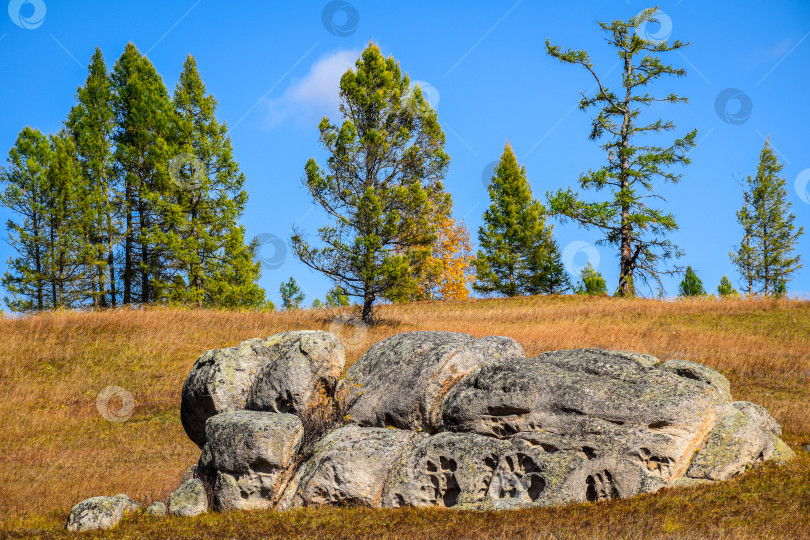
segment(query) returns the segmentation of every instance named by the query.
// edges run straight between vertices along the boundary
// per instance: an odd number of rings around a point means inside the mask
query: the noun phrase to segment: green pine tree
[[[694,271],[691,266],[687,266],[685,271],[683,280],[679,283],[679,296],[686,297],[705,296],[706,292],[701,281]]]
[[[474,290],[484,293],[496,293],[508,296],[562,293],[570,287],[561,259],[558,246],[552,235],[552,226],[546,224],[542,205],[533,198],[524,167],[518,164],[511,146],[507,143],[488,188],[491,204],[483,215],[484,225],[479,228],[480,249],[472,263],[475,270]]]
[[[19,220],[10,219],[7,223],[9,242],[19,255],[10,257],[3,283],[10,294],[5,300],[14,311],[25,311],[81,307],[94,297],[96,277],[91,264],[95,251],[87,234],[87,214],[91,204],[88,187],[80,176],[74,143],[65,131],[47,138],[37,130],[25,128],[20,134],[9,155],[9,167],[3,171],[2,180],[4,188],[0,201],[17,215]]]
[[[316,298],[315,299],[312,304],[312,308],[315,309],[322,309],[324,306],[324,304],[320,299]]]
[[[335,285],[327,291],[325,299],[325,305],[328,307],[345,307],[350,305],[350,300],[343,289],[339,285]]]
[[[778,295],[785,296],[787,284],[801,267],[800,254],[794,250],[804,228],[795,226],[795,215],[790,212],[791,204],[788,200],[785,177],[779,175],[785,166],[779,162],[772,145],[767,140],[761,151],[756,175],[746,177],[743,206],[736,216],[743,229],[743,238],[740,245],[730,254],[732,262],[737,266],[749,294]]]
[[[123,239],[122,303],[127,304],[132,302],[147,303],[155,299],[154,281],[166,281],[167,246],[157,244],[156,237],[172,225],[163,223],[159,210],[159,202],[172,195],[172,191],[168,168],[170,158],[175,154],[170,145],[174,126],[173,111],[166,87],[151,62],[140,53],[133,44],[129,43],[113,69],[112,77],[115,99],[115,166],[123,196],[121,203],[124,222]]]
[[[286,310],[298,310],[306,297],[294,278],[295,277],[290,277],[289,281],[281,284],[279,289],[282,299],[282,307]]]
[[[725,274],[721,279],[721,280],[717,288],[718,294],[722,297],[738,296],[739,294],[737,290],[733,286],[731,282]]]
[[[389,298],[416,287],[411,257],[420,247],[429,246],[435,238],[435,224],[429,217],[449,213],[450,198],[441,185],[450,160],[444,151],[445,138],[435,112],[426,101],[418,87],[411,91],[409,79],[393,57],[384,58],[376,44],[369,44],[351,69],[340,80],[340,111],[344,121],[339,126],[324,118],[319,125],[321,142],[329,153],[325,172],[312,158],[306,163],[304,183],[314,199],[330,217],[332,223],[319,229],[317,233],[324,247],[313,247],[298,230],[293,233],[292,244],[296,254],[304,264],[325,274],[348,294],[362,300],[362,318],[365,323],[373,323],[373,307],[378,298]]]
[[[49,308],[46,253],[47,246],[48,204],[49,189],[47,175],[52,157],[52,151],[47,137],[37,130],[26,127],[19,134],[9,153],[8,166],[4,168],[0,177],[3,189],[0,195],[0,203],[11,210],[18,217],[7,220],[6,227],[9,245],[17,252],[7,261],[8,269],[1,280],[10,295],[3,299],[13,311],[40,311]]]
[[[88,232],[94,223],[89,219],[92,206],[91,191],[80,174],[75,145],[71,137],[63,131],[50,137],[51,159],[46,175],[47,192],[44,198],[46,233],[45,277],[49,284],[50,308],[72,308],[81,306],[95,298],[96,286],[95,256],[98,252]]]
[[[256,243],[245,244],[245,230],[238,222],[243,213],[248,196],[244,189],[245,178],[233,156],[231,142],[225,125],[216,119],[216,99],[206,91],[193,56],[188,56],[176,87],[173,100],[175,125],[174,144],[177,154],[170,162],[171,196],[159,200],[162,228],[153,235],[158,244],[165,246],[167,261],[166,272],[154,286],[160,290],[160,299],[200,306],[237,307],[256,307],[264,303],[264,290],[257,285],[260,274],[260,263],[255,260]]]
[[[660,276],[678,272],[679,268],[661,268],[667,260],[681,256],[681,252],[667,236],[678,227],[674,215],[651,207],[650,199],[663,198],[654,191],[658,179],[676,184],[682,175],[672,172],[673,167],[690,163],[686,153],[695,145],[696,129],[666,146],[640,143],[646,134],[657,142],[663,132],[676,129],[673,122],[659,119],[647,124],[640,122],[643,107],[666,103],[687,102],[673,93],[658,99],[642,89],[666,76],[683,76],[686,72],[663,63],[659,54],[678,50],[688,45],[677,40],[671,43],[648,41],[635,31],[640,25],[656,21],[657,8],[649,8],[627,21],[615,20],[609,23],[599,22],[602,31],[608,34],[608,43],[614,47],[623,68],[619,91],[612,90],[597,75],[588,53],[583,50],[564,50],[546,41],[548,54],[564,63],[580,65],[594,77],[599,89],[593,97],[583,95],[579,107],[584,110],[595,106],[599,109],[592,123],[590,140],[604,140],[602,146],[608,162],[598,169],[583,173],[578,181],[582,189],[598,191],[607,190],[611,195],[606,201],[588,202],[569,188],[548,195],[550,211],[565,220],[571,219],[584,227],[600,229],[606,234],[600,243],[614,246],[619,252],[620,267],[617,296],[634,296],[639,279],[650,286],[650,280],[663,292]]]
[[[113,169],[113,133],[115,126],[114,98],[109,74],[101,50],[97,48],[88,67],[88,73],[85,85],[77,90],[75,106],[70,111],[66,125],[74,140],[83,181],[90,192],[83,212],[86,225],[86,240],[93,245],[94,251],[87,262],[88,270],[93,276],[93,304],[97,306],[115,306],[117,302],[115,251],[119,238],[118,208],[121,204],[117,189],[116,179]]]
[[[603,276],[588,262],[585,267],[581,270],[580,275],[581,281],[574,287],[575,294],[595,296],[607,294],[607,289],[606,282]]]

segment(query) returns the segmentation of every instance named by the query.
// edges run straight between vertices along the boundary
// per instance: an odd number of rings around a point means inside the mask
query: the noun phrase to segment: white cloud
[[[745,69],[755,69],[764,63],[769,63],[779,58],[787,52],[791,43],[790,38],[785,38],[771,47],[756,47],[749,55],[745,61]]]
[[[348,69],[352,68],[359,54],[359,50],[343,50],[325,55],[316,61],[304,77],[293,80],[282,96],[277,99],[266,101],[266,125],[269,130],[291,118],[313,128],[323,116],[335,117],[338,113],[339,99],[338,95],[340,78]]]

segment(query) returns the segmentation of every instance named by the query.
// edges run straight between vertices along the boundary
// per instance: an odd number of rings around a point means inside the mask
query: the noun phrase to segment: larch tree
[[[533,198],[525,167],[519,165],[511,147],[507,143],[488,187],[491,203],[483,217],[484,224],[479,228],[478,236],[480,247],[472,263],[475,270],[474,290],[487,294],[497,293],[507,296],[542,294],[559,294],[570,288],[569,279],[565,272],[557,244],[553,237],[552,225],[545,223],[545,208]]]
[[[159,200],[170,193],[169,160],[174,154],[170,145],[173,133],[173,111],[166,87],[151,62],[141,54],[133,44],[129,43],[113,69],[112,78],[115,95],[115,168],[123,195],[122,210],[124,225],[123,236],[122,303],[127,304],[132,302],[147,303],[156,298],[152,286],[156,277],[159,281],[164,275],[165,247],[157,244],[154,236],[165,229],[158,211]]]
[[[583,93],[580,103],[580,110],[598,108],[591,127],[590,140],[604,140],[601,147],[606,153],[607,163],[595,170],[590,170],[580,175],[579,184],[583,190],[608,191],[610,195],[605,201],[588,202],[570,188],[547,195],[550,212],[564,220],[572,220],[587,229],[594,228],[603,231],[605,236],[599,243],[617,248],[619,255],[619,280],[617,296],[633,296],[637,294],[636,281],[653,282],[663,291],[660,276],[678,273],[681,268],[664,266],[668,261],[683,254],[669,238],[670,233],[678,228],[675,217],[650,205],[651,200],[664,198],[655,191],[658,181],[677,183],[682,175],[673,172],[673,166],[689,164],[688,151],[695,146],[696,129],[666,145],[642,144],[642,138],[650,134],[658,140],[661,134],[675,129],[674,122],[659,119],[647,124],[640,119],[643,108],[660,103],[682,103],[688,100],[671,93],[663,97],[655,97],[643,88],[668,76],[683,77],[686,72],[660,61],[660,54],[681,50],[687,43],[648,40],[636,30],[642,25],[656,21],[657,8],[649,8],[627,21],[615,20],[609,23],[600,22],[599,26],[607,35],[607,43],[615,49],[622,69],[619,89],[614,91],[597,75],[587,50],[564,50],[547,40],[546,49],[548,54],[564,63],[581,66],[595,78],[597,92],[591,97]]]
[[[85,210],[86,232],[87,240],[95,247],[91,263],[93,275],[93,304],[102,307],[117,305],[115,249],[119,241],[118,211],[121,203],[113,169],[114,153],[113,135],[115,124],[114,97],[110,77],[101,51],[97,47],[88,67],[88,73],[84,86],[77,89],[76,102],[69,114],[66,125],[74,141],[82,178],[89,191],[89,205]]]
[[[10,218],[6,223],[9,244],[16,252],[7,262],[8,268],[1,281],[10,294],[4,300],[13,311],[41,311],[50,307],[48,298],[47,261],[48,196],[49,192],[47,175],[51,160],[52,152],[48,138],[36,129],[26,127],[19,133],[14,145],[9,151],[8,164],[2,171],[0,178],[2,185],[1,204],[16,214],[17,219]]]
[[[304,183],[315,201],[331,219],[331,223],[318,230],[321,247],[312,246],[301,231],[293,230],[292,245],[295,253],[304,264],[324,274],[350,295],[360,299],[362,321],[373,324],[375,302],[395,292],[414,288],[413,268],[408,255],[414,248],[431,245],[436,235],[435,226],[430,217],[449,211],[450,199],[442,184],[450,159],[444,151],[445,139],[436,113],[425,99],[419,87],[410,88],[410,80],[393,57],[384,57],[376,44],[369,44],[351,69],[341,77],[339,94],[342,123],[333,125],[326,117],[319,124],[320,140],[329,154],[324,170],[312,158],[306,163]]]
[[[248,196],[244,189],[245,177],[234,157],[226,125],[216,119],[217,100],[207,92],[193,56],[188,56],[176,87],[173,98],[175,128],[173,146],[177,153],[170,162],[169,172],[172,183],[168,195],[158,202],[164,228],[155,232],[154,238],[158,244],[165,246],[167,257],[164,273],[157,280],[158,298],[200,306],[239,307],[258,307],[264,302],[264,291],[257,284],[260,274],[260,263],[255,260],[255,242],[246,244],[244,228],[238,222],[244,211]]]
[[[427,248],[427,256],[418,269],[417,278],[417,290],[410,300],[463,300],[469,296],[468,280],[472,267],[473,254],[469,231],[463,221],[458,221],[450,216],[444,216],[437,219],[437,236],[433,243]]]
[[[743,206],[736,216],[743,229],[743,239],[731,255],[732,262],[737,266],[749,294],[785,296],[786,286],[796,271],[802,267],[800,254],[794,250],[804,227],[796,227],[794,214],[790,213],[791,204],[787,199],[786,180],[780,174],[784,167],[779,161],[771,144],[767,139],[760,153],[756,175],[746,177]]]

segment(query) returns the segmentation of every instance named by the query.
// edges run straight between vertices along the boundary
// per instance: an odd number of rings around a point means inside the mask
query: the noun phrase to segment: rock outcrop
[[[170,497],[169,512],[175,515],[195,515],[208,510],[208,495],[215,510],[317,506],[418,507],[430,506],[478,509],[510,509],[612,499],[654,492],[664,487],[727,480],[765,461],[786,462],[794,453],[781,439],[781,427],[762,406],[733,400],[729,383],[723,375],[703,365],[683,360],[660,361],[650,355],[593,349],[552,351],[527,359],[520,344],[507,337],[491,336],[479,339],[465,334],[442,332],[413,332],[395,335],[372,346],[337,382],[344,365],[344,350],[333,334],[303,331],[245,341],[237,347],[205,352],[195,363],[183,388],[181,415],[188,436],[203,449],[198,464],[187,471],[182,486]],[[112,526],[136,504],[124,496],[84,500],[71,511],[70,529]]]
[[[343,352],[330,334],[293,332],[240,344],[241,353],[209,351],[194,366],[188,380],[196,380],[214,357],[250,367],[236,395],[243,401],[207,416],[203,450],[197,471],[212,486],[215,508],[284,508],[321,505],[385,507],[428,506],[486,509],[505,509],[604,500],[657,491],[663,487],[728,479],[765,460],[789,460],[793,453],[779,438],[782,430],[766,409],[749,402],[733,402],[728,379],[711,368],[681,359],[662,362],[650,355],[592,349],[552,351],[527,359],[519,343],[500,335],[481,338],[450,332],[412,332],[395,335],[372,346],[335,386],[336,375],[343,364]],[[335,402],[336,417],[326,424],[308,420],[308,409],[325,401]],[[185,383],[183,405],[196,402],[190,395],[197,383]]]

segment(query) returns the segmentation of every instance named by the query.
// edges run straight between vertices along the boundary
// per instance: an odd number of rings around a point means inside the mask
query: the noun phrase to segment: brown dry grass
[[[124,492],[143,502],[165,499],[200,452],[186,437],[179,421],[179,399],[182,383],[196,357],[206,349],[233,345],[245,339],[300,328],[329,329],[333,313],[313,311],[270,313],[151,309],[85,313],[54,313],[18,320],[0,319],[0,430],[0,534],[58,534],[71,505],[89,496]],[[530,356],[546,350],[580,347],[599,347],[652,353],[662,359],[683,358],[707,364],[729,376],[735,398],[754,401],[767,407],[785,428],[785,440],[795,448],[810,443],[810,417],[807,413],[810,370],[810,301],[704,300],[673,302],[566,296],[420,303],[382,307],[383,323],[368,331],[362,343],[347,350],[351,363],[371,344],[394,333],[418,329],[461,331],[478,336],[498,334],[517,338]],[[259,535],[297,536],[374,537],[377,533],[413,538],[486,536],[498,538],[549,535],[598,537],[610,530],[633,537],[671,533],[683,538],[729,534],[736,537],[756,537],[770,530],[773,535],[810,536],[810,458],[800,452],[801,458],[786,468],[766,468],[723,486],[705,487],[611,503],[501,514],[409,510],[403,511],[329,510],[288,513],[213,515],[185,521],[171,519],[156,523],[139,518],[116,529],[115,534],[137,536],[193,536],[204,533],[225,537]],[[104,421],[94,406],[98,392],[109,384],[125,388],[135,397],[135,412],[126,423]],[[354,327],[346,326],[340,337],[354,344]]]

